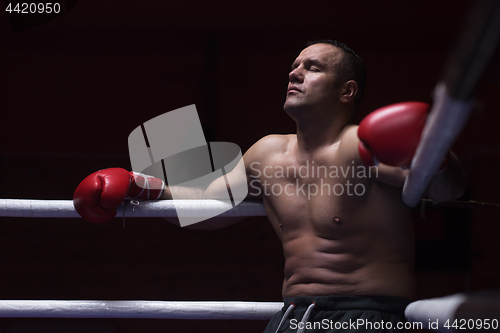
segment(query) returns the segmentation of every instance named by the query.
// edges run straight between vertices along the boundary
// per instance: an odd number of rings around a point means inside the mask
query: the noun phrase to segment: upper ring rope
[[[227,206],[229,210],[217,216],[228,217],[237,217],[266,216],[265,208],[262,202],[258,201],[245,201],[233,208],[230,202],[226,202],[217,200],[175,200],[175,205],[173,200],[160,200],[158,201],[145,201],[136,206],[130,207],[132,205],[126,204],[118,208],[117,213],[117,217],[122,217],[125,209],[125,217],[177,217],[176,209],[182,209],[192,217],[202,217],[211,216],[211,212],[220,210]],[[0,217],[19,217],[42,218],[80,218],[80,215],[75,211],[72,200],[41,200],[19,199],[0,199]],[[460,201],[438,202],[427,199],[423,199],[421,202],[432,207],[481,208],[499,208],[500,204],[474,201]]]
[[[117,217],[122,217],[125,211],[125,217],[177,217],[176,211],[183,210],[184,216],[197,217],[205,217],[214,216],[212,212],[219,212],[225,209],[228,210],[217,216],[230,217],[259,216],[267,216],[262,202],[256,201],[245,201],[233,208],[231,202],[215,200],[160,200],[158,201],[145,201],[136,206],[128,207],[132,205],[126,204],[119,207],[117,213]],[[0,216],[17,217],[48,218],[79,218],[80,216],[76,211],[71,200],[40,200],[18,199],[0,199]]]

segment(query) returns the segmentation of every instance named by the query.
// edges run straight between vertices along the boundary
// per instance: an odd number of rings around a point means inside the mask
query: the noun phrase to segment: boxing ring
[[[486,14],[482,13],[480,24],[475,22],[473,33],[467,35],[457,51],[453,53],[444,77],[437,86],[434,92],[434,103],[411,167],[411,171],[403,189],[402,199],[408,206],[413,207],[419,203],[423,193],[451,146],[466,124],[474,104],[471,97],[474,86],[492,54],[500,36],[500,4],[484,6],[483,11],[487,12],[488,19],[484,19]],[[256,302],[138,301],[58,300],[0,300],[0,318],[144,318],[167,319],[236,319],[259,320],[269,319],[284,306],[282,302]],[[497,330],[500,313],[500,294],[490,295],[459,294],[433,299],[416,301],[407,306],[405,314],[409,322],[422,323],[422,327],[442,331],[449,331],[442,326],[449,320],[476,320],[489,318],[495,320]],[[213,216],[210,212],[227,210],[219,216],[229,217],[266,216],[263,203],[246,201],[233,208],[230,203],[214,200],[176,200],[175,208],[170,200],[143,202],[139,205],[124,204],[118,209],[117,217],[177,217],[176,209],[182,209],[186,216],[198,217]],[[42,218],[80,218],[70,200],[38,200],[0,199],[0,216],[7,217]],[[432,326],[436,322],[440,323],[436,326]]]

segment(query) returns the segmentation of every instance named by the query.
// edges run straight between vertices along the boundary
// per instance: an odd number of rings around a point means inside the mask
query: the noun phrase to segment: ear
[[[352,101],[354,101],[354,99],[358,91],[358,85],[356,81],[352,80],[345,82],[342,86],[340,99],[342,103],[348,103]]]

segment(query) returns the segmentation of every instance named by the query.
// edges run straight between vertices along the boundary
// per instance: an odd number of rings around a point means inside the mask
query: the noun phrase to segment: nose
[[[302,82],[304,77],[303,72],[301,68],[301,66],[298,66],[289,73],[289,81],[293,83],[296,82]]]

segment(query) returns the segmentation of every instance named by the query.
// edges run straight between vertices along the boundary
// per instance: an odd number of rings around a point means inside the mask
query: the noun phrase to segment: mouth
[[[297,92],[301,92],[301,90],[294,86],[290,86],[288,89],[288,93]]]

